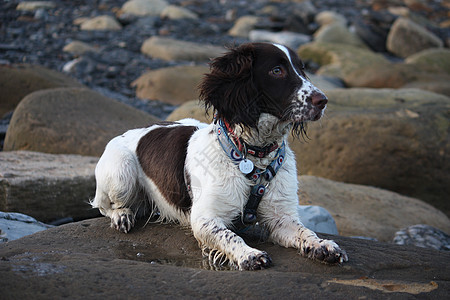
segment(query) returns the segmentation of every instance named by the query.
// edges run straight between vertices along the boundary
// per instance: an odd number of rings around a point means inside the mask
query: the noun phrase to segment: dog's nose
[[[311,101],[312,105],[317,107],[320,109],[324,109],[328,101],[327,97],[322,93],[318,92],[316,92],[311,95]]]

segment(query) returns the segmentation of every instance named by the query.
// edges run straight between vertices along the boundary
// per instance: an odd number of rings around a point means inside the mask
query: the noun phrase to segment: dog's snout
[[[324,109],[328,101],[327,97],[322,93],[318,92],[316,92],[311,95],[311,103],[312,105],[317,107],[320,109]]]

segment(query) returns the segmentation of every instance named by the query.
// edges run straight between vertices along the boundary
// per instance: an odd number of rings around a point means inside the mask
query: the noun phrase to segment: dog
[[[92,206],[111,219],[111,227],[127,234],[134,225],[136,215],[144,210],[149,210],[158,215],[161,221],[170,221],[189,226],[204,253],[215,264],[227,263],[238,270],[257,270],[270,266],[272,261],[267,253],[248,246],[238,234],[241,230],[257,223],[267,231],[269,240],[284,247],[294,247],[305,257],[331,264],[340,264],[348,260],[347,254],[334,241],[322,239],[302,224],[298,215],[298,186],[296,165],[294,153],[289,147],[287,139],[290,134],[298,137],[304,134],[306,122],[320,120],[328,103],[325,95],[307,79],[302,61],[292,50],[282,45],[269,43],[249,43],[228,50],[224,55],[212,60],[210,64],[210,73],[206,74],[199,86],[200,98],[206,109],[214,109],[214,122],[208,125],[192,119],[186,119],[176,122],[163,122],[154,124],[146,128],[133,129],[111,140],[107,145],[96,167],[95,173],[97,186]]]

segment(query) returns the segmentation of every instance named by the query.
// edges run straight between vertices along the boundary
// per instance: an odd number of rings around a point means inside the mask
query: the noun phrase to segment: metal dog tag
[[[247,159],[244,159],[240,161],[239,166],[240,171],[245,174],[248,174],[253,171],[254,166],[252,162],[253,161],[251,161]]]

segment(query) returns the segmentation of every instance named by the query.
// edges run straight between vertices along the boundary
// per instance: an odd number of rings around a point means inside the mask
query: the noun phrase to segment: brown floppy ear
[[[199,86],[200,94],[200,100],[204,101],[206,109],[213,107],[217,114],[217,117],[226,121],[231,125],[240,124],[250,127],[256,127],[257,119],[260,113],[257,103],[258,93],[253,81],[253,76],[252,71],[254,56],[254,49],[251,44],[247,44],[231,50],[224,55],[213,60],[210,65],[211,69],[210,73],[206,74]]]

